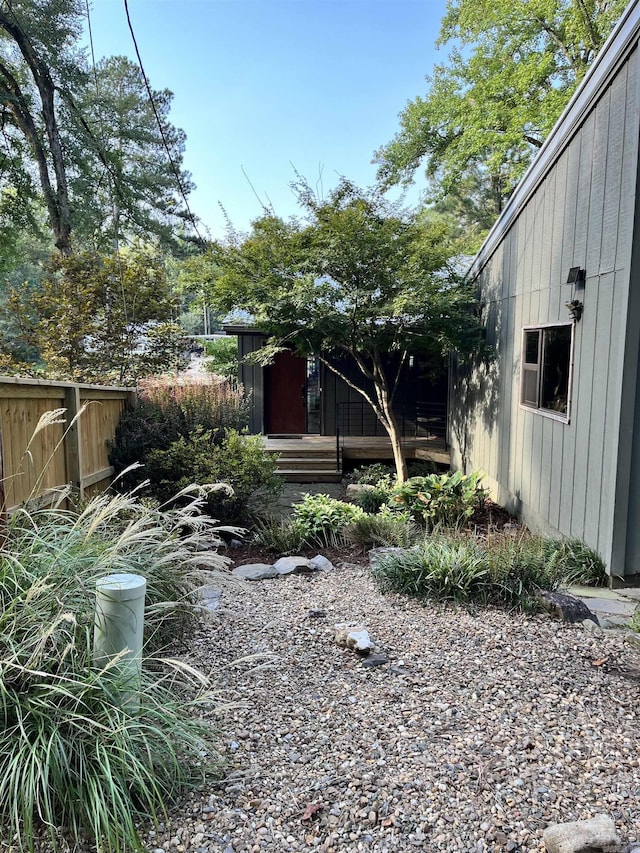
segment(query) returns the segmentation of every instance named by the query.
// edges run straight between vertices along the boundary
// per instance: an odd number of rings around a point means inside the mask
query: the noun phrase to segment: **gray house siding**
[[[634,235],[640,120],[639,73],[636,25],[635,38],[616,59],[607,77],[592,94],[587,108],[576,99],[561,120],[556,150],[547,150],[545,171],[525,185],[502,229],[494,229],[475,263],[490,343],[495,346],[495,360],[469,373],[457,372],[451,418],[454,465],[485,471],[495,496],[535,530],[580,538],[600,552],[614,574],[632,574],[640,567],[640,499],[630,483],[640,484],[640,453],[631,450],[640,446],[640,402],[637,398],[639,303],[628,315],[630,282],[639,290],[638,274],[632,274],[632,246],[639,247]],[[522,327],[566,323],[570,319],[564,303],[575,298],[585,303],[583,318],[573,325],[573,350],[568,423],[520,405]],[[587,271],[584,290],[566,282],[569,268],[579,266]],[[627,488],[619,480],[622,455],[627,455]],[[622,503],[629,508],[629,519],[620,517]],[[633,256],[633,270],[640,272],[640,257]],[[574,117],[580,105],[580,121]]]

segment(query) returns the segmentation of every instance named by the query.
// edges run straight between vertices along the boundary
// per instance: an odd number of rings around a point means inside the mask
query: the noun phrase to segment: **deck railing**
[[[394,412],[402,438],[441,439],[447,449],[447,403],[435,402],[417,402],[410,405],[394,408]],[[340,471],[343,441],[346,436],[387,436],[387,432],[380,422],[369,404],[364,401],[338,403],[336,407],[336,461]]]

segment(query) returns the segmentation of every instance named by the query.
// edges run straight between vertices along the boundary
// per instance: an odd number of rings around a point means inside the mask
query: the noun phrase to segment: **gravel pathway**
[[[223,713],[220,723],[229,773],[220,787],[192,796],[159,833],[148,837],[148,849],[225,853],[244,851],[461,851],[529,851],[542,850],[542,833],[547,824],[588,818],[601,811],[611,815],[624,842],[640,838],[640,772],[638,743],[638,650],[619,632],[596,637],[579,627],[561,625],[545,616],[528,617],[487,610],[471,614],[457,607],[426,606],[377,591],[365,567],[344,563],[331,572],[243,584],[224,592],[222,604],[193,642],[193,661],[213,673],[224,697],[241,705]],[[363,622],[376,643],[388,653],[391,664],[368,669],[354,652],[338,648],[333,639],[334,623]],[[260,664],[237,658],[258,653],[271,655]],[[312,609],[326,612],[326,617],[309,615]]]

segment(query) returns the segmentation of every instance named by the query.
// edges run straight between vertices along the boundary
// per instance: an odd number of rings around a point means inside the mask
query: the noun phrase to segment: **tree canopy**
[[[470,226],[482,231],[490,227],[626,6],[627,0],[450,0],[442,22],[438,45],[450,47],[448,61],[434,66],[426,95],[410,100],[400,114],[400,128],[395,138],[376,152],[379,179],[384,187],[412,181],[419,168],[424,165],[432,200],[445,201],[447,208],[466,218]]]
[[[152,92],[154,112],[141,70],[123,57],[110,58],[91,68],[78,44],[87,8],[78,0],[14,0],[0,3],[0,206],[5,226],[30,218],[35,227],[39,205],[45,208],[56,247],[65,254],[72,249],[72,230],[79,241],[112,251],[114,235],[155,237],[173,243],[173,230],[186,237],[193,236],[181,192],[188,193],[192,185],[182,166],[184,134],[169,123],[170,91]]]
[[[247,238],[236,237],[227,243],[214,243],[204,257],[191,262],[201,280],[205,281],[212,303],[224,309],[242,308],[251,314],[254,324],[269,336],[260,356],[265,364],[279,351],[289,347],[301,355],[314,354],[366,399],[391,437],[399,479],[405,479],[406,469],[392,406],[401,370],[411,352],[439,358],[453,348],[466,352],[479,341],[479,329],[470,310],[470,292],[458,282],[447,261],[451,256],[448,225],[435,216],[425,222],[389,203],[378,190],[363,191],[343,179],[324,201],[317,199],[306,183],[297,184],[298,196],[306,219],[285,221],[270,214],[257,220]],[[350,356],[358,366],[360,381],[356,382],[341,370],[337,356]]]

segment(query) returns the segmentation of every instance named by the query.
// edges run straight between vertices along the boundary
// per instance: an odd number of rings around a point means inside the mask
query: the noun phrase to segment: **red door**
[[[306,390],[306,359],[286,351],[277,354],[273,363],[265,369],[264,377],[265,389],[265,431],[271,434],[298,434],[306,432],[306,410],[305,406]]]

